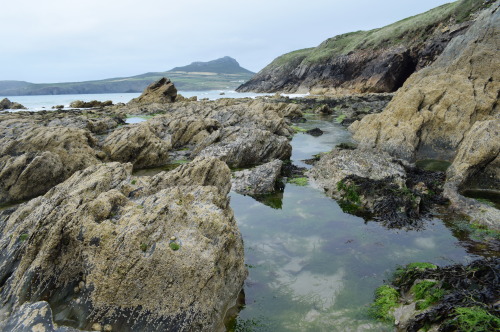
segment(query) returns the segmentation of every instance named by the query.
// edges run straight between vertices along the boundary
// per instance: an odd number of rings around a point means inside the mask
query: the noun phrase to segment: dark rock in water
[[[177,96],[177,90],[173,83],[168,78],[164,77],[159,80],[149,85],[140,96],[131,100],[128,104],[146,104],[157,103],[162,104],[167,103],[171,103],[175,101]]]
[[[310,171],[309,175],[325,190],[328,195],[338,200],[344,211],[350,213],[383,221],[387,227],[421,228],[422,224],[421,218],[427,215],[434,204],[442,204],[446,202],[441,195],[445,176],[443,172],[431,172],[412,167],[408,164],[394,159],[387,154],[368,150],[334,149],[329,153],[321,155],[320,159]]]
[[[283,164],[282,160],[275,160],[270,162],[253,168],[233,173],[232,182],[232,190],[238,193],[246,195],[256,195],[273,193],[276,188],[276,183],[281,173],[281,169]]]
[[[70,103],[70,108],[94,108],[99,107],[112,106],[113,104],[111,100],[106,101],[102,102],[100,101],[94,100],[87,102],[79,100],[77,100]],[[57,106],[55,107],[59,109],[61,105]]]
[[[5,98],[0,101],[0,110],[9,109],[27,109],[24,106],[16,102],[12,102],[7,98]]]
[[[306,133],[313,136],[317,137],[323,135],[324,132],[321,129],[317,128],[312,128],[314,129],[307,130]]]
[[[295,178],[304,177],[304,173],[308,170],[304,167],[299,167],[293,164],[289,163],[284,163],[282,167],[282,176],[289,178]]]
[[[296,123],[304,123],[308,121],[303,117],[294,117],[290,119],[291,122]]]

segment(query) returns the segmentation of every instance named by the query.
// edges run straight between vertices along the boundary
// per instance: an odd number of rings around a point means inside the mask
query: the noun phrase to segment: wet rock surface
[[[132,162],[135,169],[163,166],[178,156],[217,156],[233,167],[240,167],[256,165],[276,159],[288,159],[291,153],[290,138],[293,132],[286,117],[301,115],[300,107],[292,104],[247,100],[226,100],[212,102],[183,102],[167,104],[145,104],[131,106],[119,105],[92,110],[79,110],[6,113],[0,117],[0,140],[2,144],[0,162],[0,199],[2,203],[21,200],[43,194],[55,185],[63,181],[76,171],[91,165],[109,161]],[[124,125],[125,114],[147,115],[152,113],[156,116],[140,124]]]
[[[498,209],[462,196],[460,192],[469,188],[482,189],[497,187],[500,182],[499,163],[498,96],[500,92],[500,61],[497,56],[500,22],[499,2],[497,1],[481,14],[466,33],[452,40],[434,64],[411,76],[382,113],[375,115],[369,115],[349,127],[361,146],[382,149],[397,157],[407,159],[441,159],[453,162],[447,173],[447,183],[445,189],[445,195],[451,202],[456,211],[468,215],[472,222],[476,222],[496,229],[500,227]]]
[[[338,200],[342,208],[346,212],[381,221],[388,227],[398,227],[418,228],[422,227],[422,218],[428,215],[433,205],[447,202],[441,195],[445,176],[443,172],[434,172],[421,170],[409,164],[391,157],[386,153],[369,150],[353,149],[341,149],[337,148],[326,154],[323,154],[308,173],[318,186],[324,189],[326,194]]]
[[[400,306],[394,310],[398,331],[418,331],[423,328],[432,328],[437,331],[445,331],[468,330],[474,331],[485,330],[495,330],[500,328],[500,323],[497,302],[500,295],[500,281],[498,277],[500,270],[500,258],[487,258],[477,260],[467,265],[456,264],[443,267],[416,267],[422,263],[411,264],[396,271],[392,284],[400,296],[399,302]],[[472,316],[471,312],[482,313],[481,318]],[[428,266],[432,264],[423,263]]]

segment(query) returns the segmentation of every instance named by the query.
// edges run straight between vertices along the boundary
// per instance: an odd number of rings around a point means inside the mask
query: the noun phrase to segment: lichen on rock
[[[6,311],[16,312],[23,303],[47,300],[58,322],[82,329],[89,329],[93,323],[109,324],[117,331],[180,330],[217,330],[226,311],[232,305],[246,277],[241,236],[236,225],[227,195],[230,185],[230,170],[224,163],[215,159],[198,159],[171,172],[158,174],[155,181],[131,184],[132,165],[116,163],[98,164],[77,172],[43,196],[36,198],[1,216],[0,241],[1,252],[0,259],[2,287],[0,297]],[[169,249],[172,234],[180,245],[180,250]],[[211,179],[210,174],[219,174],[218,182]],[[28,234],[23,241],[19,239],[22,234]]]

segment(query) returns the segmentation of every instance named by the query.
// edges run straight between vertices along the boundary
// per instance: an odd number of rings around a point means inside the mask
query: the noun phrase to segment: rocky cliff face
[[[411,74],[433,62],[453,38],[464,33],[470,24],[469,19],[474,17],[473,13],[490,1],[478,1],[462,0],[455,3],[447,4],[420,15],[415,16],[382,28],[369,31],[360,31],[338,36],[327,40],[317,47],[293,52],[278,58],[243,85],[236,91],[277,92],[346,93],[389,92],[397,90]]]
[[[498,210],[461,195],[461,191],[472,188],[476,189],[497,190],[500,182],[499,165],[500,119],[498,102],[500,94],[500,59],[497,52],[500,47],[500,1],[496,1],[482,13],[464,35],[457,37],[450,42],[439,58],[430,66],[411,76],[397,93],[382,113],[367,116],[348,127],[362,147],[386,151],[393,156],[408,160],[423,159],[443,159],[453,162],[448,170],[444,194],[451,202],[451,206],[459,212],[467,214],[473,221],[496,229],[500,229]]]
[[[453,40],[434,64],[411,76],[382,113],[375,115],[368,115],[360,121],[352,124],[350,129],[354,134],[354,138],[364,146],[380,148],[396,156],[406,159],[419,159],[432,158],[452,160],[464,137],[476,121],[498,120],[499,110],[498,100],[500,91],[500,59],[497,54],[500,44],[500,20],[499,1],[480,16],[466,34]]]

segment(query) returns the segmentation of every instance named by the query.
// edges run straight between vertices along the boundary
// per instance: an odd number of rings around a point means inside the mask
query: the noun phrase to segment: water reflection
[[[417,261],[430,262],[439,265],[468,262],[478,256],[469,253],[440,219],[427,220],[423,230],[408,230],[388,229],[381,224],[344,213],[334,200],[325,196],[323,192],[312,187],[287,184],[283,193],[278,194],[279,200],[257,198],[231,193],[231,204],[245,243],[246,262],[249,267],[249,276],[245,284],[246,306],[240,313],[232,329],[238,331],[391,331],[392,327],[375,321],[367,316],[367,308],[373,298],[373,291],[386,280],[397,266]],[[347,131],[336,124],[317,117],[310,117],[308,122],[300,126],[307,129],[318,127],[326,133],[316,138],[306,134],[296,134],[292,141],[293,150],[292,159],[297,166],[311,167],[301,161],[317,153],[328,151],[337,144],[351,141]]]

